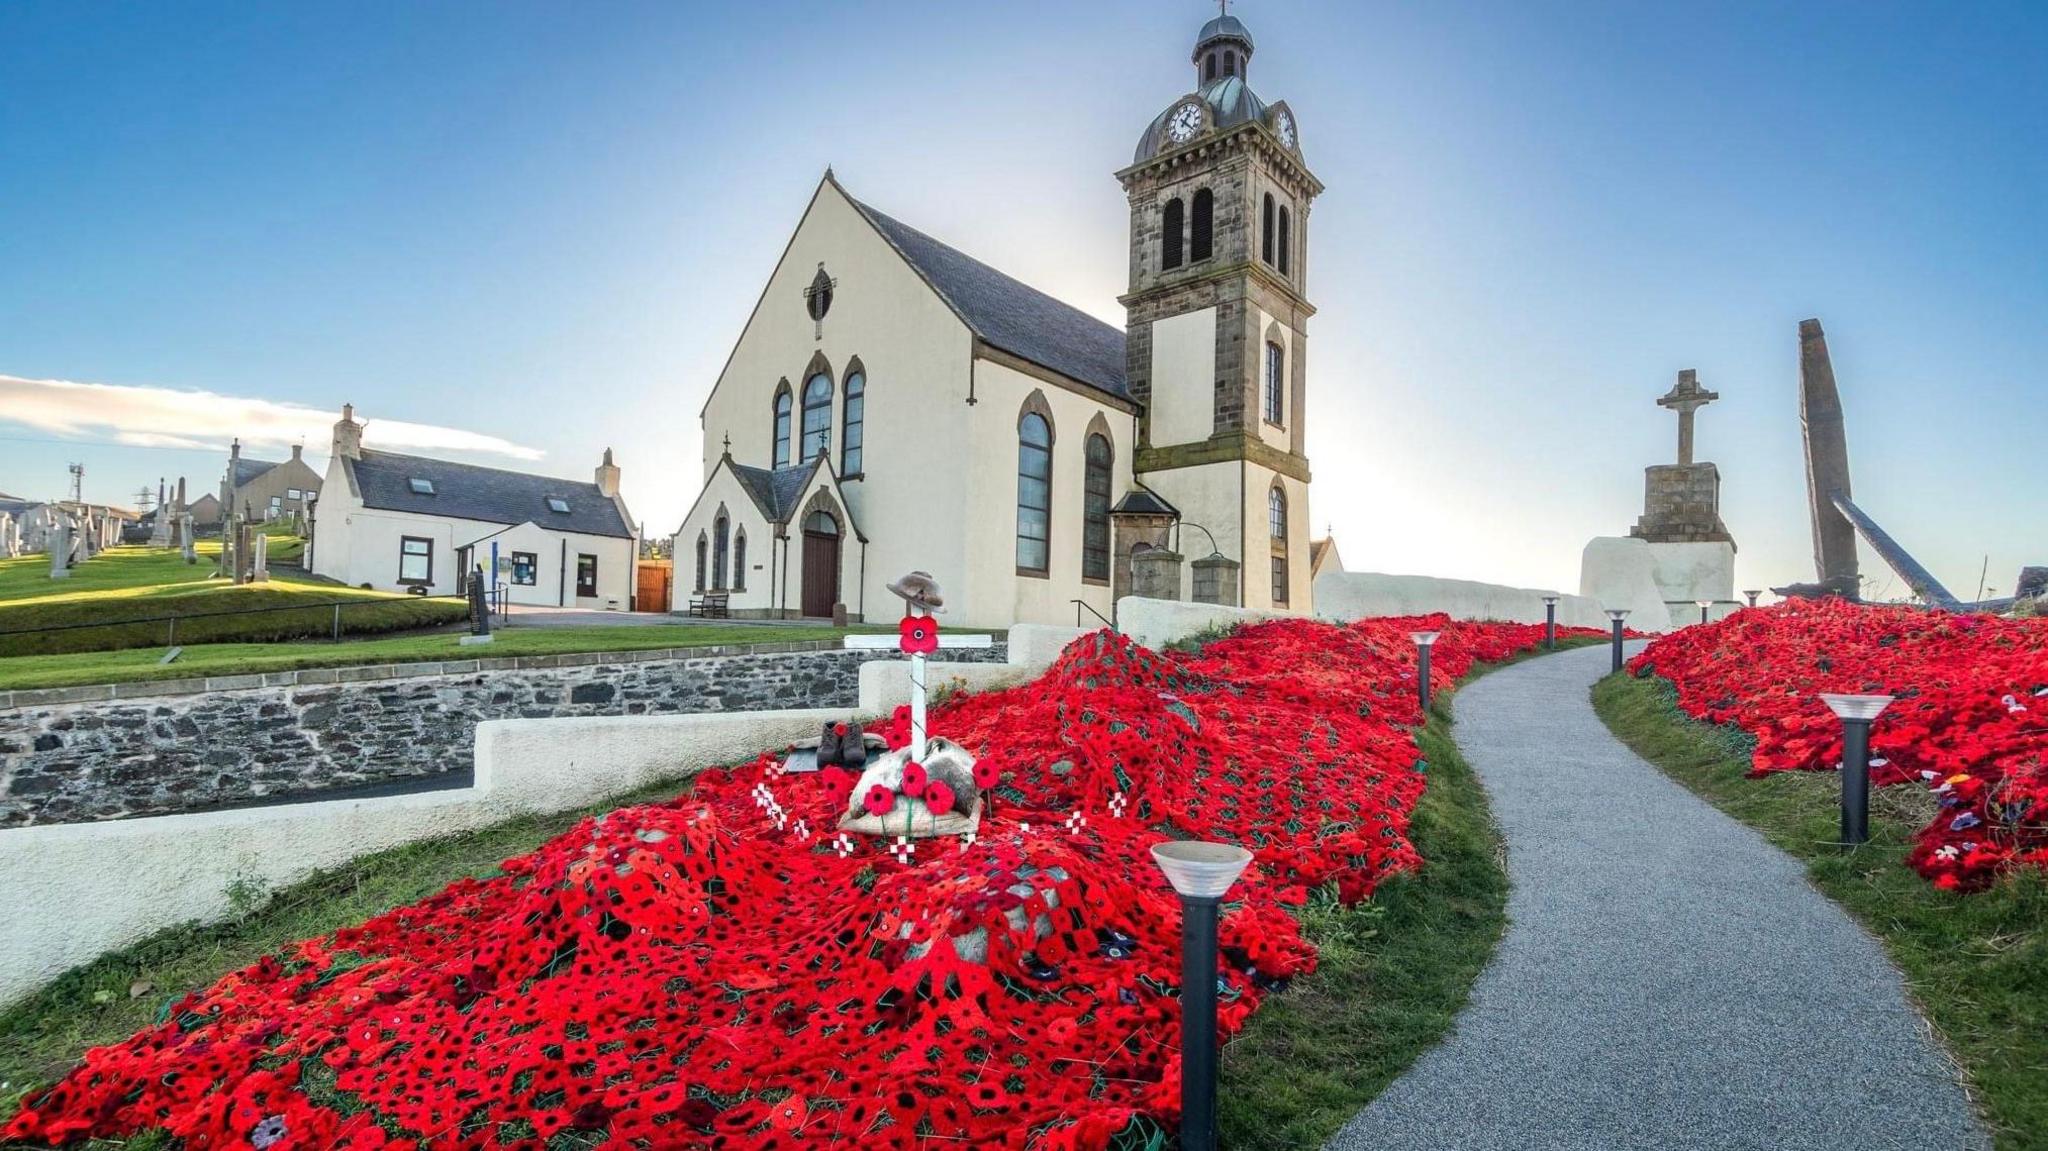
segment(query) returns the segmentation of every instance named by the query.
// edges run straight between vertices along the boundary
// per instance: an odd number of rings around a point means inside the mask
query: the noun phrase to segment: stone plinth
[[[1239,601],[1238,591],[1240,564],[1218,553],[1192,562],[1192,597],[1193,602],[1232,606],[1236,606]]]
[[[1657,577],[1658,564],[1650,543],[1635,537],[1598,537],[1589,542],[1583,553],[1579,594],[1600,604],[1603,609],[1628,609],[1627,625],[1643,632],[1670,631],[1673,621]]]
[[[1734,601],[1734,544],[1727,542],[1649,543],[1648,548],[1654,564],[1654,579],[1666,602],[1693,605],[1703,599],[1719,604]],[[1679,608],[1673,608],[1673,619],[1697,618],[1696,613],[1688,618]]]
[[[1132,585],[1133,595],[1142,598],[1168,600],[1181,600],[1182,563],[1183,556],[1158,547],[1134,552],[1131,557]]]
[[[1719,469],[1711,462],[1651,466],[1646,469],[1645,511],[1629,535],[1655,543],[1684,543],[1733,542],[1718,513]]]

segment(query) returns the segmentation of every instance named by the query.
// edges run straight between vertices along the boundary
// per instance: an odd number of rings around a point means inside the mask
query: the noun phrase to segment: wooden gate
[[[636,591],[633,610],[644,612],[668,612],[672,610],[673,566],[670,561],[643,561],[638,562],[636,569]]]

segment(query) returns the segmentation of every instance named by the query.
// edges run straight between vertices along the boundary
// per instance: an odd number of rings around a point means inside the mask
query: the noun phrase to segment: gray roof
[[[1248,122],[1265,122],[1271,108],[1248,85],[1241,76],[1229,76],[1205,84],[1194,96],[1209,108],[1210,127],[1204,131],[1222,132]],[[1133,163],[1142,163],[1160,153],[1184,146],[1172,142],[1166,135],[1166,126],[1173,113],[1187,101],[1184,97],[1174,101],[1152,121],[1143,134],[1134,152]]]
[[[271,470],[279,466],[279,462],[261,460],[244,456],[233,461],[232,487],[239,488],[246,485]]]
[[[8,496],[0,495],[0,511],[18,518],[34,508],[41,505],[42,501],[37,501]]]
[[[922,275],[977,336],[994,347],[1125,400],[1130,399],[1125,377],[1125,336],[1124,332],[994,269],[870,207],[854,202],[899,253]]]
[[[1242,40],[1248,48],[1253,46],[1253,40],[1246,26],[1236,17],[1225,14],[1209,20],[1200,30],[1197,40],[1197,49],[1214,39],[1225,38],[1234,38]]]
[[[346,464],[366,507],[440,516],[509,526],[531,521],[545,528],[593,535],[632,538],[635,534],[613,499],[604,495],[592,481],[577,481],[365,449]],[[413,477],[431,481],[434,495],[417,494],[410,487]],[[545,502],[550,496],[565,499],[571,510],[565,514],[551,511]]]
[[[817,465],[817,461],[774,469],[765,469],[727,461],[737,478],[770,523],[782,524],[789,522],[796,512],[796,505]]]
[[[1179,516],[1178,509],[1150,490],[1143,488],[1134,488],[1127,492],[1111,510],[1113,514],[1138,514]]]

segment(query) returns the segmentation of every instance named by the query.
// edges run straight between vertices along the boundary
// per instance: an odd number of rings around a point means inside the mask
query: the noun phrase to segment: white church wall
[[[1295,342],[1292,330],[1264,309],[1253,309],[1257,319],[1257,367],[1259,386],[1257,401],[1256,425],[1261,439],[1270,446],[1286,451],[1291,449],[1291,428],[1296,417],[1289,383],[1294,373]],[[1265,420],[1265,346],[1268,341],[1278,342],[1282,348],[1284,361],[1282,424],[1274,424]]]
[[[1280,475],[1261,465],[1247,462],[1244,467],[1244,503],[1242,511],[1247,555],[1244,561],[1241,603],[1247,607],[1305,614],[1312,609],[1308,485]],[[1274,602],[1269,521],[1269,492],[1276,479],[1286,496],[1288,599],[1284,605]]]
[[[1152,367],[1151,443],[1159,447],[1208,440],[1214,429],[1213,386],[1217,313],[1214,306],[1155,320],[1151,325]]]
[[[729,566],[727,584],[743,582],[743,588],[727,587],[729,611],[767,612],[776,606],[775,589],[779,576],[779,553],[773,543],[773,528],[731,471],[722,467],[715,472],[674,538],[675,588],[671,610],[686,613],[689,599],[700,597],[715,584],[715,523],[721,508],[726,513],[733,541],[744,531],[746,539],[746,571],[744,581],[736,581]],[[701,537],[706,543],[705,586],[699,587],[696,572],[696,546]]]

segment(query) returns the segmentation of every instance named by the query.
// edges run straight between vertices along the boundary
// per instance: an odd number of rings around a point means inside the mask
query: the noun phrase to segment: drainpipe
[[[558,570],[558,606],[566,606],[566,556],[567,542],[565,537],[561,542],[561,553]]]

